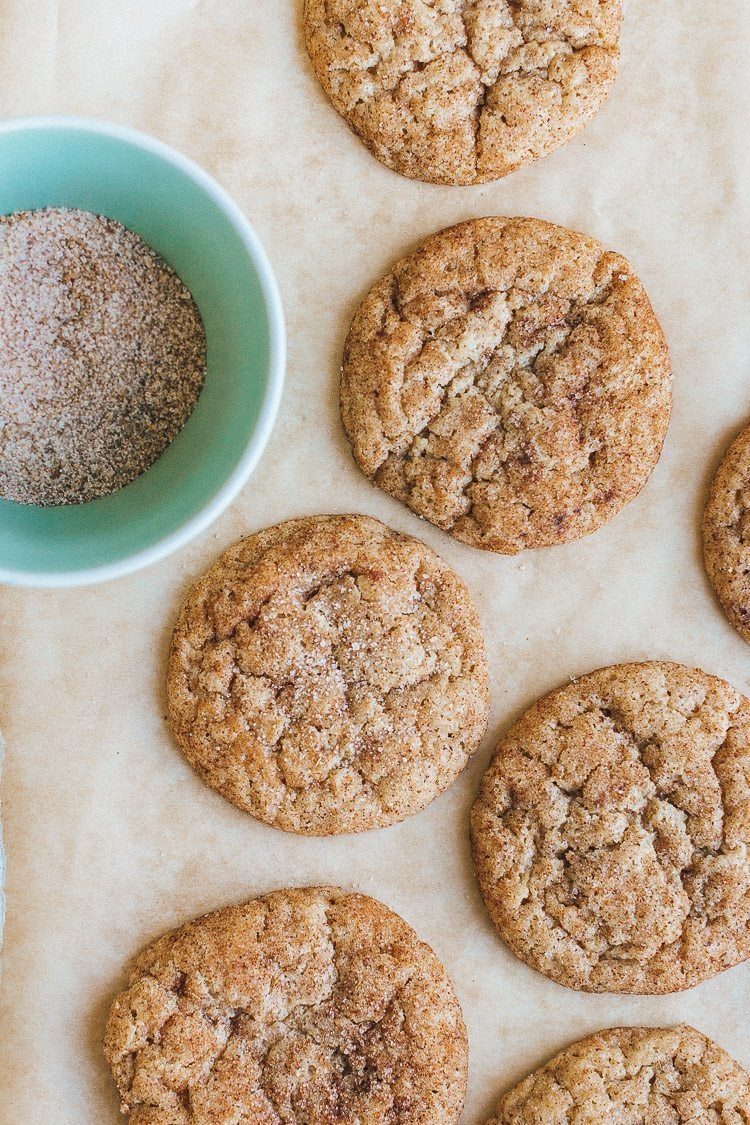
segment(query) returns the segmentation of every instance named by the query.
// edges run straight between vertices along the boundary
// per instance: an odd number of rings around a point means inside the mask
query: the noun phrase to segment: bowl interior
[[[224,211],[205,185],[193,179],[180,164],[129,139],[72,126],[37,127],[0,133],[0,214],[51,206],[80,208],[109,216],[134,231],[170,264],[191,291],[202,315],[207,337],[207,379],[198,403],[184,430],[145,474],[113,495],[82,505],[45,509],[0,500],[0,570],[6,579],[39,572],[52,576],[108,565],[150,549],[201,514],[249,455],[248,445],[260,417],[268,381],[272,330],[261,279],[234,216]]]

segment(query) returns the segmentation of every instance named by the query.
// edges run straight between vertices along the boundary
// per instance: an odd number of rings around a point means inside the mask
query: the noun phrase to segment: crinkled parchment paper
[[[457,984],[470,1033],[472,1078],[464,1122],[481,1125],[498,1094],[566,1043],[607,1024],[691,1021],[750,1067],[750,963],[685,994],[660,999],[578,995],[554,985],[513,959],[488,924],[471,870],[467,837],[469,807],[496,737],[535,697],[575,674],[622,659],[669,658],[704,666],[750,693],[750,648],[724,623],[700,564],[699,520],[707,485],[729,439],[750,417],[750,151],[748,136],[750,6],[627,0],[621,79],[608,106],[584,134],[552,157],[501,182],[474,189],[429,188],[397,177],[368,155],[324,100],[303,51],[298,0],[9,0],[0,4],[0,115],[65,112],[104,116],[154,133],[199,161],[231,191],[255,224],[277,270],[288,318],[291,363],[279,424],[259,469],[231,510],[190,548],[138,575],[109,585],[72,592],[0,590],[0,722],[6,741],[2,796],[7,857],[7,911],[0,1016],[0,1124],[101,1125],[118,1120],[117,1101],[99,1050],[103,1021],[129,956],[162,931],[201,912],[285,884],[331,881],[376,895],[400,912],[437,951]],[[587,231],[628,256],[646,284],[671,345],[676,376],[673,424],[662,460],[645,492],[610,525],[582,542],[514,558],[493,557],[453,542],[372,488],[353,466],[337,418],[337,375],[343,339],[357,301],[393,260],[433,230],[463,218],[492,213],[531,214]],[[174,747],[164,724],[164,659],[172,620],[189,582],[238,536],[287,517],[331,509],[368,512],[431,543],[469,582],[483,619],[492,666],[493,706],[490,734],[472,766],[452,789],[424,813],[394,828],[353,838],[313,841],[283,835],[254,822],[201,785]]]

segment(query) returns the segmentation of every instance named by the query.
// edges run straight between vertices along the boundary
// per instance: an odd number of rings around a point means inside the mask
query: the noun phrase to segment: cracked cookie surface
[[[464,223],[435,234],[373,287],[354,317],[345,348],[341,386],[341,417],[358,465],[371,480],[420,515],[469,545],[508,554],[578,538],[599,528],[640,492],[659,459],[671,413],[671,371],[666,343],[647,296],[627,261],[584,235],[531,218],[485,218]]]
[[[329,888],[284,890],[210,914],[162,937],[138,956],[126,988],[114,1001],[105,1032],[105,1055],[119,1089],[123,1110],[135,1125],[335,1125],[352,1120],[373,1125],[439,1125],[457,1121],[466,1095],[467,1035],[453,986],[434,953],[401,918],[372,898]]]
[[[263,821],[288,831],[321,835],[359,831],[392,824],[421,809],[455,780],[480,742],[488,721],[488,675],[481,628],[468,592],[459,578],[425,545],[365,516],[322,516],[290,521],[245,539],[225,553],[187,595],[174,630],[168,676],[169,720],[182,750],[203,779],[230,801]]]
[[[621,14],[620,0],[375,0],[305,0],[303,26],[308,52],[322,87],[338,112],[380,161],[403,175],[434,183],[465,185],[497,179],[549,153],[578,133],[605,102],[617,76]]]
[[[586,675],[540,700],[513,727],[498,745],[472,812],[472,842],[475,867],[488,912],[501,937],[521,960],[561,984],[586,991],[661,994],[688,988],[750,957],[750,703],[725,681],[675,663],[650,662],[612,666]]]
[[[703,542],[705,566],[710,581],[731,623],[744,639],[750,643],[750,425],[732,443],[713,481],[703,519]]]
[[[503,1097],[488,1125],[598,1125],[605,1122],[633,1125],[695,1125],[746,1125],[750,1120],[750,1075],[721,1048],[692,1027],[682,1025],[666,1028],[613,1028],[595,1034],[572,1045],[529,1076]]]

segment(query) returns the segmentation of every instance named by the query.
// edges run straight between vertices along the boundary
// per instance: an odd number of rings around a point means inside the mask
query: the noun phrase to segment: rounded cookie
[[[723,680],[672,662],[615,665],[581,677],[540,700],[510,729],[497,748],[472,811],[472,841],[475,866],[485,903],[499,934],[521,960],[561,984],[584,991],[659,994],[686,989],[750,956],[750,702]]]
[[[750,1120],[750,1075],[714,1042],[688,1025],[664,1028],[632,1027],[607,1029],[579,1041],[536,1070],[502,1098],[487,1125],[570,1125],[600,1125],[604,1122],[626,1122],[630,1125],[689,1125],[699,1121],[719,1125],[737,1125]]]
[[[369,897],[330,888],[284,890],[207,915],[159,939],[136,958],[127,987],[112,1004],[105,1035],[105,1054],[119,1090],[123,1110],[135,1125],[233,1125],[241,1120],[260,1125],[335,1125],[350,1121],[407,1125],[443,1125],[458,1121],[465,1097],[467,1070],[467,1035],[453,986],[434,953],[399,916]]]
[[[750,643],[750,425],[732,443],[713,481],[703,519],[703,545],[706,570],[710,581],[731,623],[744,639]]]
[[[466,587],[432,550],[417,540],[392,531],[376,520],[357,515],[314,517],[289,521],[243,540],[224,554],[190,591],[182,607],[173,636],[168,675],[169,720],[182,750],[203,779],[230,801],[265,822],[289,831],[320,835],[360,831],[392,824],[423,808],[457,778],[487,730],[488,675],[480,624]]]
[[[335,108],[378,159],[402,175],[433,183],[467,185],[497,179],[549,153],[577,134],[602,106],[616,80],[622,15],[619,0],[597,0],[583,5],[572,0],[519,0],[513,3],[486,0],[305,0],[303,26],[308,51],[318,78]]]
[[[532,218],[485,218],[464,223],[433,235],[373,287],[356,314],[345,347],[341,387],[343,424],[360,468],[374,483],[456,538],[470,545],[509,554],[579,538],[597,529],[640,492],[659,459],[671,412],[671,370],[665,340],[646,294],[627,261],[584,235]]]

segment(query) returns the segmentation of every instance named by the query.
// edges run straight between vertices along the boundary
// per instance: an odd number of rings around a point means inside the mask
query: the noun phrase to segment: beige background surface
[[[502,182],[475,189],[432,188],[402,180],[371,159],[329,107],[312,78],[299,34],[299,0],[0,0],[0,116],[61,111],[99,115],[145,129],[184,150],[218,177],[252,218],[277,270],[288,318],[290,361],[281,418],[261,466],[229,513],[188,549],[137,576],[73,593],[0,589],[0,724],[7,740],[3,784],[8,906],[0,1012],[0,1124],[105,1125],[118,1119],[116,1099],[99,1052],[103,1020],[127,959],[154,935],[196,914],[280,885],[330,881],[374,894],[402,913],[435,948],[456,981],[472,1040],[470,1089],[464,1122],[480,1125],[499,1092],[577,1036],[613,1023],[692,1021],[750,1067],[750,963],[684,995],[664,999],[587,997],[558,988],[515,960],[491,930],[471,873],[466,815],[497,733],[539,694],[577,673],[617,660],[658,656],[701,665],[750,692],[750,649],[724,623],[700,567],[698,526],[707,483],[730,436],[750,417],[750,148],[748,141],[750,6],[741,2],[711,8],[685,0],[628,0],[621,79],[607,108],[583,136],[549,159]],[[357,301],[395,257],[442,224],[488,213],[527,213],[583,229],[628,255],[645,282],[670,341],[676,375],[674,420],[663,458],[645,493],[608,527],[576,544],[515,558],[491,557],[454,543],[370,487],[351,462],[336,416],[337,371],[343,338]],[[489,738],[464,777],[426,812],[395,828],[356,838],[304,841],[269,830],[230,807],[196,780],[176,750],[162,721],[164,658],[170,627],[187,585],[223,548],[245,533],[293,515],[323,510],[368,512],[427,540],[467,579],[477,601],[488,641],[494,701]]]

